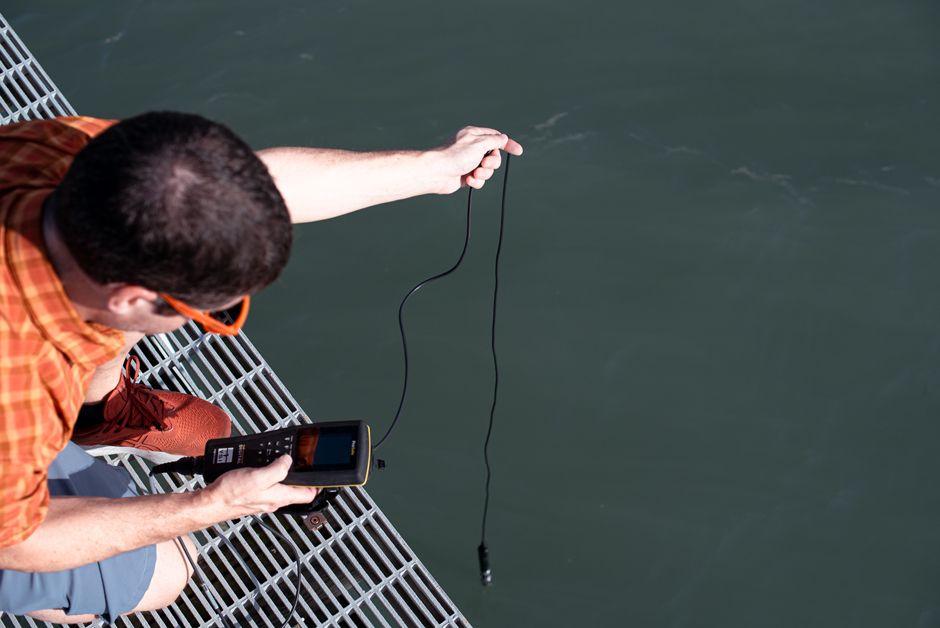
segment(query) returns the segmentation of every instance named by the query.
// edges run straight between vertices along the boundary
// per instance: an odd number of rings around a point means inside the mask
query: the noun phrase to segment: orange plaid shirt
[[[47,469],[58,453],[67,445],[95,368],[118,356],[125,342],[123,332],[80,320],[46,256],[41,226],[42,205],[64,176],[75,154],[93,137],[116,122],[79,117],[50,120],[34,120],[0,127],[0,318],[0,549],[20,543],[33,533],[45,517],[48,508]]]

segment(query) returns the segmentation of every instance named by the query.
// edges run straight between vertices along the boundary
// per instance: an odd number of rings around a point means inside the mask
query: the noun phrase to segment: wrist
[[[442,149],[436,148],[420,152],[418,156],[419,170],[423,175],[424,189],[421,193],[428,194],[448,194],[452,192],[454,178],[449,171],[450,159]],[[458,184],[459,188],[459,177],[457,177]]]
[[[233,518],[227,503],[220,491],[217,484],[211,484],[206,487],[182,494],[189,496],[190,501],[187,505],[192,513],[196,524],[202,529]]]

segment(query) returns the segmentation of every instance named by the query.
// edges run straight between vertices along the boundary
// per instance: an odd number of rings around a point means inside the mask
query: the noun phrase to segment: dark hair
[[[123,121],[96,136],[77,155],[56,192],[55,224],[82,270],[98,283],[126,282],[171,295],[195,307],[209,309],[241,295],[254,293],[274,281],[288,261],[292,239],[291,220],[282,198],[263,163],[255,156],[250,147],[224,126],[195,115],[157,111]]]

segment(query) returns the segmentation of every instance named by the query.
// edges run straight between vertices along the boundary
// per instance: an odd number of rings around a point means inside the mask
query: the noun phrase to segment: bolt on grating
[[[327,512],[323,526],[309,531],[295,515],[264,515],[260,519],[292,542],[301,556],[302,578],[297,578],[296,559],[289,546],[251,518],[225,522],[191,535],[198,549],[197,569],[221,608],[221,612],[233,625],[278,628],[287,618],[299,586],[300,600],[291,626],[330,626],[338,628],[390,627],[425,628],[470,626],[465,619],[362,487],[345,488]],[[233,419],[233,434],[255,433],[311,421],[243,333],[233,337],[205,335],[191,322],[178,331],[144,338],[133,351],[141,360],[141,381],[150,386],[200,396],[223,408]],[[0,125],[30,119],[76,114],[0,14]],[[119,617],[114,624],[124,627],[224,626],[213,604],[193,579],[175,603],[159,611]],[[133,455],[105,456],[107,463],[125,468],[143,492],[150,492],[149,462]],[[153,479],[152,488],[158,492],[181,492],[205,486],[201,479],[169,474]],[[28,618],[0,614],[0,624],[7,627],[50,626]],[[100,619],[90,626],[104,626]]]

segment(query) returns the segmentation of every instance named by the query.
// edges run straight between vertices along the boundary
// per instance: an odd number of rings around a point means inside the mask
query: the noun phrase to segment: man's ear
[[[154,304],[159,297],[156,292],[140,286],[129,284],[115,284],[109,287],[109,292],[107,300],[108,311],[115,315],[124,316],[140,313],[152,313]]]

